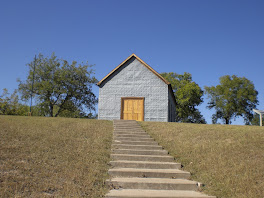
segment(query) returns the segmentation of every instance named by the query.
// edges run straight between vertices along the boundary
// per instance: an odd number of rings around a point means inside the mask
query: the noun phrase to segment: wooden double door
[[[140,97],[122,97],[121,100],[121,119],[128,120],[144,121],[144,98]]]

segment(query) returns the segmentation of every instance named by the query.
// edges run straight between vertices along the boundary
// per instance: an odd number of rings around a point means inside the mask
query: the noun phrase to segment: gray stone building
[[[133,54],[114,69],[98,83],[99,89],[98,119],[103,119],[108,120],[119,119],[145,121],[154,121],[171,122],[175,121],[175,108],[176,102],[170,83],[166,80],[152,68],[142,60],[134,54]]]

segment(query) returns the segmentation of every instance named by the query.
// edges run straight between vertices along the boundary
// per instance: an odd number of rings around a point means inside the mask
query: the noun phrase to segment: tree
[[[17,93],[17,90],[14,90],[14,91],[11,95],[9,94],[7,89],[3,89],[3,92],[1,96],[0,94],[0,115],[26,115],[29,109],[29,107],[20,103],[19,101],[19,97]]]
[[[42,108],[43,108],[43,112],[47,112],[48,116],[54,117],[60,116],[64,114],[69,114],[69,112],[76,112],[76,110],[82,112],[95,110],[95,104],[97,103],[97,99],[92,91],[92,87],[97,81],[93,75],[95,70],[91,69],[92,66],[87,63],[77,64],[76,60],[70,64],[65,60],[57,58],[54,53],[49,57],[44,57],[41,53],[36,60],[35,69],[34,85],[33,90],[33,95],[37,100]],[[28,64],[29,68],[29,72],[26,82],[19,81],[19,90],[22,95],[23,99],[28,100],[31,95],[31,89],[33,77],[34,61]]]
[[[205,119],[203,117],[199,111],[199,110],[195,107],[199,105],[203,102],[202,95],[203,97],[203,92],[199,85],[192,81],[192,77],[190,73],[186,73],[186,72],[182,75],[175,73],[171,72],[169,73],[161,73],[162,76],[171,83],[172,89],[173,89],[176,100],[176,121],[179,122],[201,123],[206,123]]]
[[[238,77],[235,75],[232,76],[226,75],[221,77],[220,78],[220,85],[208,87],[205,87],[206,93],[210,100],[207,107],[210,109],[215,108],[216,112],[212,117],[212,123],[216,123],[218,119],[222,119],[225,124],[231,124],[231,120],[236,117],[243,116],[245,124],[249,124],[253,117],[253,112],[251,111],[255,108],[258,103],[257,97],[258,93],[255,89],[254,85],[251,81],[244,77]]]

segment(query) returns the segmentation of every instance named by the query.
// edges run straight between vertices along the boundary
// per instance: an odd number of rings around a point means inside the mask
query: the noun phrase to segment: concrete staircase
[[[111,189],[109,193],[106,194],[105,198],[216,198],[213,196],[209,196],[198,192],[198,182],[188,180],[190,177],[190,173],[185,171],[180,170],[181,164],[174,162],[174,158],[168,155],[168,152],[156,143],[140,126],[136,121],[115,120],[114,123],[114,138],[112,148],[111,162],[112,168],[108,170],[111,177],[107,182]]]

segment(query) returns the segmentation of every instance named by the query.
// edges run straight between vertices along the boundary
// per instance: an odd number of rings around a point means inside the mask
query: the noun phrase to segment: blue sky
[[[167,0],[159,1],[150,0],[130,1],[122,0],[88,1],[53,1],[49,0],[37,1],[0,1],[0,89],[7,88],[12,92],[17,86],[16,78],[25,80],[28,72],[26,64],[32,61],[35,54],[41,53],[49,57],[53,51],[60,58],[87,62],[94,64],[98,81],[130,55],[134,53],[151,66],[158,72],[175,72],[181,74],[185,72],[191,73],[194,81],[202,87],[215,85],[219,84],[219,77],[226,75],[236,75],[247,78],[252,81],[259,93],[259,109],[264,109],[264,88],[263,84],[264,64],[264,0],[258,0],[193,0],[171,1]],[[211,122],[211,116],[215,111],[206,109],[206,96],[204,96],[205,101],[199,108],[209,124]],[[242,119],[237,119],[233,124],[243,124]],[[98,96],[98,88],[94,87],[94,91]]]

